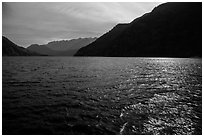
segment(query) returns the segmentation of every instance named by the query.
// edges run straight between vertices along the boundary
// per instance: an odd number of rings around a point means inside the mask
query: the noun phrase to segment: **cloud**
[[[98,37],[100,36],[112,28],[118,23],[127,23],[140,16],[146,12],[149,12],[160,3],[112,3],[108,2],[104,3],[90,3],[86,2],[82,3],[79,2],[75,3],[71,2],[67,3],[53,3],[55,2],[47,3],[34,3],[36,2],[28,3],[19,3],[13,2],[5,3],[5,1],[2,5],[2,31],[4,35],[10,38],[15,42],[20,45],[26,47],[33,43],[43,44],[52,40],[63,39],[69,39],[81,37]]]

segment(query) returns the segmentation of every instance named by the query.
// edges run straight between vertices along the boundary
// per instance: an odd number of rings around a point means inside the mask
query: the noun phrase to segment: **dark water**
[[[3,80],[2,84],[3,88],[2,97],[2,130],[3,134],[202,134],[202,59],[142,58],[99,58],[93,57],[89,58],[71,57],[3,57],[3,66],[2,70]]]

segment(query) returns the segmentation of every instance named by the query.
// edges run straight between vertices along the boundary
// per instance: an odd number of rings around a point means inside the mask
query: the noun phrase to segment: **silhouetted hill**
[[[30,51],[22,47],[18,46],[11,41],[7,38],[3,36],[2,37],[2,56],[36,56],[41,55],[33,52],[30,52]]]
[[[76,53],[78,49],[87,45],[96,40],[96,38],[81,38],[77,39],[67,40],[58,41],[54,41],[47,43],[49,44],[42,45],[34,44],[30,46],[27,48],[28,50],[36,52],[42,54],[57,56],[72,56]]]
[[[104,56],[104,52],[102,52],[106,50],[104,49],[109,49],[110,46],[114,39],[118,37],[123,31],[124,30],[125,30],[128,25],[126,24],[119,24],[117,25],[111,30],[105,34],[101,37],[100,36],[97,40],[90,44],[90,46],[86,46],[82,48],[78,51],[76,55],[80,54],[81,56],[80,52],[82,51],[83,54],[83,50],[84,48],[86,53],[88,53],[84,55],[88,55],[103,56]],[[90,52],[92,53],[89,53]]]
[[[82,48],[74,55],[79,56],[117,56],[150,57],[187,57],[202,56],[202,2],[193,3],[183,2],[179,3],[166,3],[162,4],[155,8],[154,8],[152,12],[144,14],[144,15],[134,20],[130,23],[125,25],[118,25],[110,31],[99,38],[94,42],[85,47]]]

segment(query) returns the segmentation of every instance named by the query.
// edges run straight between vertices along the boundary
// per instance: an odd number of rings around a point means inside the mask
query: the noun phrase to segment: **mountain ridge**
[[[7,38],[8,37],[2,36],[2,56],[40,56],[42,55],[34,52],[32,52],[24,48],[17,45]]]
[[[42,54],[44,54],[54,56],[72,56],[76,53],[78,49],[85,46],[89,44],[97,39],[96,37],[92,38],[82,38],[67,40],[54,41],[48,42],[49,43],[43,45],[33,44],[26,48],[29,50],[32,51]]]
[[[83,47],[85,45],[89,44],[97,39],[96,37],[89,37],[87,38],[81,38],[66,40],[54,41],[48,42],[46,45],[45,43],[46,47],[47,47],[53,50],[63,51],[69,49],[78,49],[79,47]]]
[[[151,12],[147,13],[140,17],[127,24],[121,32],[115,34],[112,32],[117,32],[118,27],[115,27],[111,30],[100,37],[94,42],[78,50],[75,56],[111,56],[115,57],[119,56],[124,57],[190,57],[197,56],[202,57],[202,3],[198,2],[175,2],[173,3],[169,2],[160,5],[154,8]],[[109,36],[109,40],[107,42],[106,39],[107,34]]]

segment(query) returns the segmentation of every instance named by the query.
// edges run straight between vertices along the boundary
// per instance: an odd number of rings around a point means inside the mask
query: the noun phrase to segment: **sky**
[[[2,2],[2,34],[18,45],[20,46],[27,47],[33,44],[45,44],[51,41],[58,40],[67,40],[82,37],[82,38],[89,37],[99,37],[113,28],[116,24],[121,23],[129,23],[136,18],[141,16],[146,13],[150,11],[155,7],[162,3],[145,2],[141,3],[137,2],[133,3],[134,2],[125,2],[119,3],[115,2],[109,3],[111,2],[98,2],[94,3],[86,2],[79,2],[75,3],[73,2],[69,2],[65,3],[61,2],[56,3],[56,2],[45,3],[41,2],[29,2],[25,3],[19,2]]]

